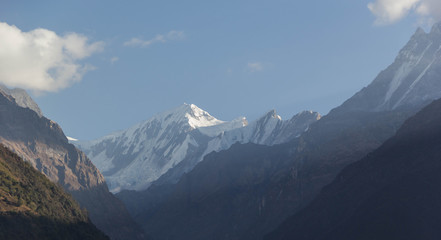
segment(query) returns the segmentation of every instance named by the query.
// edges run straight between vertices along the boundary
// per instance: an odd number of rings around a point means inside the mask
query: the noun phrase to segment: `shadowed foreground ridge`
[[[330,185],[324,188],[318,197],[307,207],[286,221],[275,231],[267,236],[266,240],[289,239],[304,240],[329,239],[441,239],[441,173],[441,100],[437,100],[405,122],[396,135],[387,141],[380,147],[361,160],[345,168]]]
[[[125,240],[141,240],[145,239],[144,233],[131,218],[123,203],[114,197],[108,190],[104,178],[99,171],[88,158],[85,154],[70,144],[59,125],[34,111],[25,105],[19,105],[15,98],[0,89],[0,142],[46,176],[49,180],[60,185],[76,199],[81,207],[88,209],[90,220],[101,230],[112,239]]]
[[[30,164],[25,162],[5,147],[0,144],[0,239],[109,239],[105,235],[94,226],[87,217],[87,213],[80,209],[79,205],[75,202],[71,196],[66,193],[59,187],[49,181],[45,176],[34,169]]]

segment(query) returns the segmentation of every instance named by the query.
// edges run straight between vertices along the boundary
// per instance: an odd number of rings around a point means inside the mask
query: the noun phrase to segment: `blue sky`
[[[434,0],[410,0],[398,10],[387,8],[387,4],[396,0],[380,0],[360,1],[346,0],[284,1],[280,0],[264,1],[81,1],[15,1],[1,0],[0,5],[0,20],[8,31],[15,25],[18,35],[40,28],[53,32],[67,46],[73,46],[56,57],[40,61],[34,72],[30,71],[20,86],[28,89],[47,117],[59,123],[67,135],[81,139],[93,139],[130,126],[152,116],[156,113],[176,107],[185,102],[195,104],[221,120],[231,120],[241,115],[252,120],[274,108],[285,120],[301,110],[313,110],[325,114],[371,82],[380,71],[388,66],[419,25],[427,28],[437,16]],[[28,59],[30,67],[35,59],[27,56],[26,49],[11,65],[22,64],[21,57]],[[7,83],[0,67],[0,81],[10,86],[19,81],[11,77]],[[56,74],[53,84],[43,85],[48,75]],[[0,50],[0,63],[8,63],[7,59]],[[62,67],[59,73],[52,66]],[[10,76],[18,76],[15,71]]]

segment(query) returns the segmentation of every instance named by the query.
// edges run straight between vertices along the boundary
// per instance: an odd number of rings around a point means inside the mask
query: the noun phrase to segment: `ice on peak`
[[[189,104],[185,103],[184,104],[176,108],[177,109],[181,109],[188,112],[195,111],[204,111],[197,106],[193,104]]]
[[[185,116],[188,120],[188,122],[193,129],[203,127],[207,127],[217,125],[224,123],[224,121],[219,120],[212,116],[207,112],[201,109],[195,105],[193,104],[187,105],[190,109],[190,111],[185,114]]]
[[[75,142],[79,140],[68,136],[65,137],[70,141],[74,141]]]
[[[187,112],[203,112],[207,113],[207,112],[203,110],[194,104],[190,104],[184,103],[184,104],[176,108],[177,109],[182,109]]]
[[[189,104],[185,103],[178,107],[171,110],[160,113],[156,115],[151,119],[143,123],[147,123],[154,120],[161,122],[163,124],[167,125],[171,123],[181,123],[188,124],[193,129],[221,124],[225,122],[220,120],[219,120],[210,115],[209,113],[201,109],[193,104]]]
[[[197,129],[203,134],[207,136],[214,137],[223,134],[224,132],[245,127],[249,124],[245,117],[240,117],[228,122],[223,122],[223,123],[211,126],[203,127]]]

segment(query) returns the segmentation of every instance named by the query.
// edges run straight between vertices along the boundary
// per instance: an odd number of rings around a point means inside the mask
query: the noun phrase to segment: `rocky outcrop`
[[[0,142],[13,151],[54,182],[58,183],[75,197],[82,207],[87,209],[94,224],[100,229],[114,239],[143,239],[143,233],[132,220],[122,203],[108,191],[104,178],[99,171],[86,156],[73,145],[69,143],[58,124],[38,114],[29,108],[25,108],[18,105],[13,97],[0,90]]]
[[[46,177],[5,147],[0,144],[0,239],[92,239],[109,239],[91,223],[87,215],[73,199],[70,195],[65,192],[62,188],[51,182]]]

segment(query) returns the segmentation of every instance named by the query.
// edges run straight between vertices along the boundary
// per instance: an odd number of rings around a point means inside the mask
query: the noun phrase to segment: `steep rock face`
[[[136,225],[131,219],[123,204],[108,191],[104,178],[98,170],[84,154],[68,142],[61,129],[56,123],[38,114],[33,110],[17,105],[14,98],[0,90],[0,142],[20,156],[38,170],[43,173],[52,181],[60,184],[75,197],[82,207],[87,208],[94,224],[114,239],[141,239],[143,234],[141,229],[137,229]]]
[[[381,72],[373,82],[342,105],[342,109],[354,111],[388,111],[404,107],[425,105],[436,99],[441,98],[441,81],[438,80],[441,78],[441,22],[433,26],[430,33],[425,33],[420,27],[411,38],[409,42],[402,48],[394,62],[388,68]]]
[[[269,145],[288,141],[306,130],[310,124],[320,119],[320,114],[306,111],[295,116],[289,121],[283,121],[273,110],[260,119],[248,124],[245,118],[239,118],[230,122],[221,121],[213,117],[205,111],[192,104],[185,104],[177,108],[157,115],[152,118],[125,131],[117,133],[89,142],[80,142],[76,143],[92,160],[103,173],[112,191],[117,192],[123,189],[136,190],[143,190],[149,187],[153,181],[159,184],[176,183],[184,173],[189,171],[210,152],[226,149],[236,142],[244,143],[251,142]]]
[[[20,106],[24,108],[28,108],[32,110],[37,113],[40,117],[43,116],[43,115],[40,108],[26,92],[25,90],[18,88],[10,89],[4,85],[0,84],[0,91],[2,91],[6,94],[9,95],[14,98],[15,102]]]
[[[268,235],[265,239],[297,239],[301,240],[326,239],[441,239],[441,233],[441,195],[439,190],[441,186],[441,177],[439,173],[441,169],[441,100],[437,100],[405,122],[396,135],[387,141],[380,147],[361,160],[346,167],[335,179],[330,185],[326,186],[310,205],[284,222],[277,230]]]
[[[178,239],[183,236],[188,239],[261,239],[264,234],[274,229],[286,218],[295,213],[311,201],[319,192],[321,188],[332,181],[342,168],[358,160],[378,147],[395,133],[405,120],[438,96],[441,91],[440,79],[437,74],[439,68],[436,64],[438,57],[436,49],[429,55],[429,51],[410,48],[414,42],[423,43],[428,40],[434,43],[424,46],[430,49],[438,43],[437,24],[429,35],[418,30],[394,63],[370,84],[327,115],[311,125],[308,130],[286,144],[270,147],[260,154],[258,149],[251,150],[248,146],[238,146],[219,153],[211,154],[176,184],[162,187],[157,186],[146,191],[143,200],[149,207],[131,210],[138,222],[156,239]],[[397,74],[396,69],[403,65],[412,65],[412,74]],[[134,192],[127,192],[117,195],[128,204],[132,204]],[[414,57],[405,58],[407,51],[412,51],[418,56],[424,56],[416,62]],[[222,181],[208,181],[213,177],[222,176]],[[265,161],[270,167],[259,169]],[[197,231],[190,226],[200,226],[201,231]],[[170,228],[169,222],[173,223]]]
[[[51,182],[42,174],[34,169],[31,165],[25,162],[5,147],[0,145],[0,239],[108,239],[105,235],[96,228],[89,220],[86,213],[81,210],[79,205],[62,189]]]

